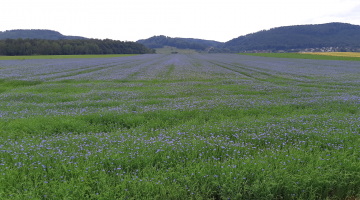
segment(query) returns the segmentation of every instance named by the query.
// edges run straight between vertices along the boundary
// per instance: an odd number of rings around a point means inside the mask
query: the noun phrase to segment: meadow
[[[349,61],[273,58],[232,54],[179,54],[173,55],[150,54],[137,56],[106,58],[65,59],[3,60],[0,64],[0,199],[217,199],[355,199],[360,197],[360,71],[359,62]]]
[[[257,56],[266,57],[285,58],[305,59],[326,60],[333,60],[354,61],[360,61],[360,53],[352,52],[317,52],[313,53],[240,53],[240,55],[244,55]]]

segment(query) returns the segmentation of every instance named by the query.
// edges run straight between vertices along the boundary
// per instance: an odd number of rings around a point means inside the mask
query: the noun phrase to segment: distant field
[[[141,55],[139,54],[102,54],[100,55],[45,55],[27,56],[0,56],[0,60],[16,60],[35,59],[61,59],[78,58],[104,58],[117,57],[121,57],[130,56]]]
[[[354,55],[360,54],[358,53],[338,52],[329,52],[327,53],[238,53],[241,55],[259,56],[264,57],[269,57],[284,58],[288,58],[307,59],[326,60],[339,60],[356,61],[360,61],[360,57],[355,57]],[[342,56],[339,55],[344,55]]]
[[[307,53],[305,54],[314,55],[330,56],[334,56],[349,57],[360,57],[360,53],[358,52],[315,52],[313,53]]]
[[[175,52],[175,51],[181,54],[195,54],[199,53],[192,49],[179,49],[175,47],[165,46],[163,47],[165,48],[155,48],[157,54],[171,54],[171,52]]]

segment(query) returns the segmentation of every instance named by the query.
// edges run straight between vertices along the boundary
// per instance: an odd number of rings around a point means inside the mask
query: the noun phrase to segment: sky
[[[340,22],[360,25],[360,0],[303,0],[299,1],[291,0],[193,0],[180,0],[176,1],[164,0],[65,0],[58,1],[44,0],[0,0],[0,31],[16,29],[48,29],[58,31],[64,35],[82,36],[87,38],[110,39],[125,41],[135,41],[148,38],[157,35],[164,35],[172,37],[195,38],[225,42],[237,37],[262,30],[282,26],[309,24],[320,24],[334,22]]]

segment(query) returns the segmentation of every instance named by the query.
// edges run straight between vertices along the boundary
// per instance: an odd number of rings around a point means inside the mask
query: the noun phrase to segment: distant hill
[[[245,35],[231,40],[222,45],[218,45],[220,49],[225,49],[236,52],[247,50],[280,50],[299,49],[310,48],[333,47],[349,47],[360,48],[360,26],[344,23],[326,23],[328,24],[306,25],[287,26],[283,27],[273,28],[269,30],[263,30],[258,32]]]
[[[177,39],[182,39],[187,41],[189,42],[198,43],[206,45],[210,47],[216,47],[220,45],[224,44],[224,43],[212,40],[194,39],[196,38],[179,38]]]
[[[175,47],[181,49],[192,49],[204,51],[206,49],[210,47],[208,45],[196,42],[191,42],[185,39],[181,38],[173,38],[161,35],[159,36],[154,36],[147,39],[139,40],[138,39],[137,43],[140,43],[149,48],[163,48],[164,46],[168,46]]]
[[[0,30],[0,40],[5,39],[16,39],[20,38],[24,39],[28,38],[29,39],[43,39],[52,40],[67,39],[71,40],[72,39],[86,39],[88,38],[77,36],[66,36],[56,31],[51,30],[31,29],[20,29],[18,30],[10,30],[2,32]]]
[[[180,49],[175,47],[165,46],[162,48],[155,48],[156,54],[179,54],[177,53],[182,54],[196,54],[200,52],[195,51],[197,50],[191,49]]]

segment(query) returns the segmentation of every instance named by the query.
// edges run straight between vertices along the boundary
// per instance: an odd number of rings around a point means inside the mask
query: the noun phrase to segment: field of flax
[[[360,198],[360,62],[272,58],[227,54],[180,54],[176,55],[144,55],[115,58],[18,60],[0,61],[0,199],[320,199],[333,199]]]

